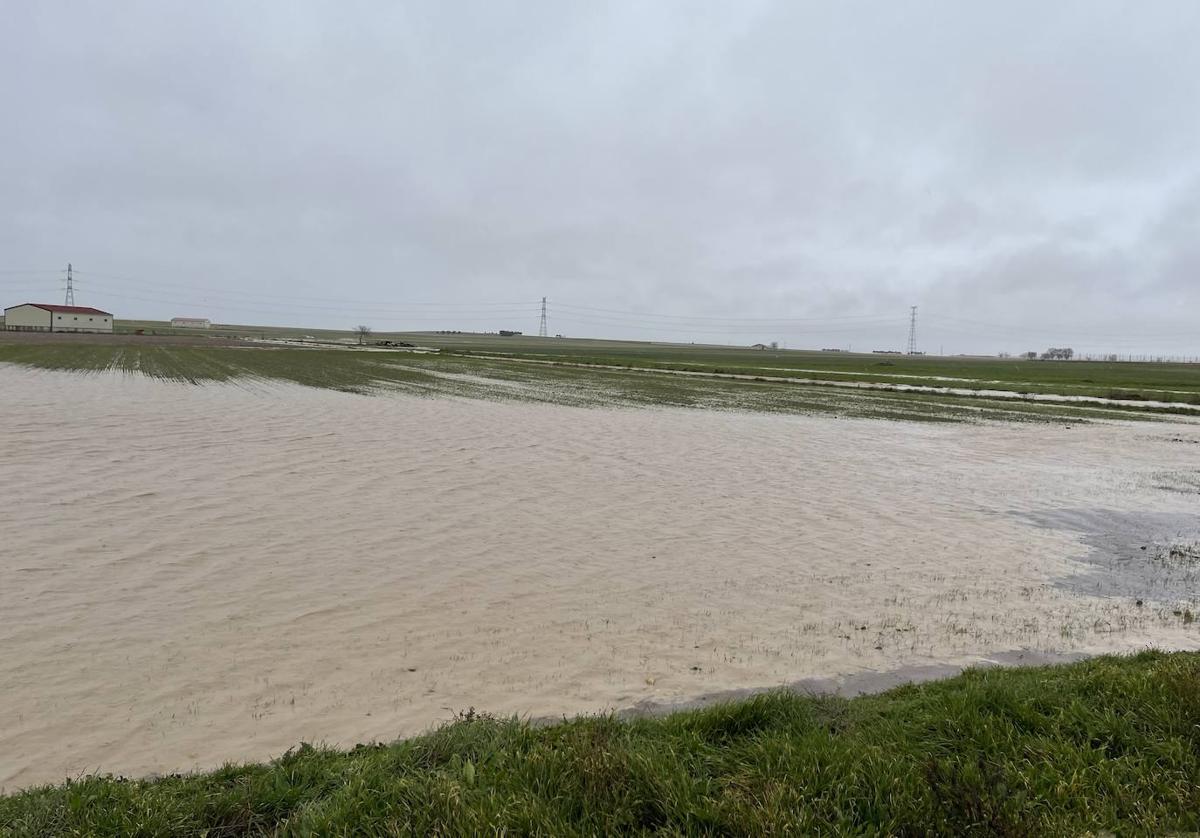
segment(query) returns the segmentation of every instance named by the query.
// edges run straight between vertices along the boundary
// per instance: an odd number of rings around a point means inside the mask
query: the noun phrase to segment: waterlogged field
[[[832,381],[870,381],[886,383],[935,386],[956,385],[979,388],[1200,404],[1200,363],[1178,363],[1065,361],[1029,361],[1013,358],[826,352],[795,350],[759,350],[730,346],[583,339],[540,338],[523,335],[500,337],[494,334],[380,333],[375,338],[401,340],[452,352],[497,354],[583,363],[746,374],[797,374]],[[352,341],[352,333],[323,330],[228,325],[205,333],[213,337],[290,338],[311,337],[327,341]],[[117,327],[128,331],[135,327],[158,334],[197,335],[194,330],[172,330],[167,323],[126,321]]]
[[[1200,404],[1200,363],[1177,363],[1065,361],[1029,361],[1013,358],[849,353],[794,350],[755,350],[735,346],[537,337],[466,333],[380,333],[372,339],[400,340],[453,353],[490,354],[565,362],[755,375],[784,375],[847,382],[872,382],[916,386],[949,386],[1022,392]],[[351,332],[319,329],[228,325],[202,331],[170,328],[169,323],[158,321],[117,321],[117,329],[128,341],[172,337],[187,341],[308,339],[328,343],[353,343],[356,337]],[[146,336],[131,335],[136,329]],[[0,331],[0,343],[7,337]]]
[[[273,757],[302,741],[348,745],[419,733],[467,708],[532,717],[689,702],[704,696],[888,671],[917,672],[993,660],[1200,647],[1197,577],[1200,426],[1163,414],[1154,422],[908,422],[846,416],[953,415],[971,402],[883,393],[849,394],[850,407],[819,403],[842,395],[828,389],[508,363],[502,360],[356,351],[69,347],[23,357],[10,347],[0,371],[4,479],[0,483],[0,706],[0,787],[10,790],[88,772],[163,773]]]
[[[283,381],[350,392],[397,390],[424,395],[448,395],[496,400],[544,402],[580,406],[663,406],[934,421],[1083,421],[1108,418],[1150,417],[1175,412],[1200,416],[1175,393],[1166,398],[1154,387],[1108,392],[1130,398],[1122,403],[1069,401],[1085,395],[1077,384],[1069,388],[1046,385],[1028,391],[1028,398],[1007,398],[952,388],[952,392],[916,392],[900,389],[922,385],[947,386],[946,380],[872,377],[842,381],[819,371],[748,366],[750,361],[768,363],[772,359],[751,351],[713,356],[722,365],[709,367],[696,361],[672,364],[669,350],[637,357],[578,354],[585,341],[572,341],[569,354],[495,353],[496,338],[484,349],[412,352],[350,348],[166,345],[141,343],[131,338],[129,343],[35,343],[0,345],[0,362],[51,370],[94,372],[113,370],[186,383]],[[810,363],[811,354],[793,353],[789,363]],[[1050,369],[1037,364],[1022,365],[1035,372]],[[811,381],[778,380],[798,375]],[[1048,394],[1054,391],[1063,396],[1046,402]]]
[[[852,381],[933,386],[962,386],[978,389],[1011,390],[1028,393],[1054,393],[1200,404],[1200,364],[1072,361],[1027,361],[1022,359],[957,356],[918,356],[784,350],[755,350],[737,347],[566,339],[545,339],[520,336],[501,338],[491,335],[421,335],[404,338],[448,351],[612,365],[722,373],[770,375],[788,374],[834,381]]]

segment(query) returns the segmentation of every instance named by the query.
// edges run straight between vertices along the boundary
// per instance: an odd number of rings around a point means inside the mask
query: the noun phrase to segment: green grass
[[[986,835],[1162,834],[1200,830],[1200,653],[1146,653],[1055,667],[971,670],[956,678],[848,700],[776,692],[700,710],[626,721],[611,716],[580,718],[545,727],[469,714],[434,733],[394,744],[361,746],[347,752],[303,745],[267,765],[231,765],[211,773],[146,780],[89,777],[0,798],[0,834],[15,836],[82,835],[108,836],[199,835],[743,835],[837,834]]]
[[[713,375],[683,376],[653,368],[580,366],[570,363],[533,363],[502,357],[441,351],[427,354],[336,349],[240,347],[140,344],[132,336],[124,343],[17,343],[0,345],[0,361],[39,369],[87,372],[116,370],[182,383],[280,381],[357,393],[391,389],[422,395],[542,402],[582,406],[664,406],[940,422],[987,421],[1079,422],[1100,418],[1129,418],[1130,410],[1109,406],[1038,402],[959,395],[852,389],[830,385],[769,381],[763,375],[740,381]],[[1147,418],[1148,411],[1138,410],[1138,417]]]

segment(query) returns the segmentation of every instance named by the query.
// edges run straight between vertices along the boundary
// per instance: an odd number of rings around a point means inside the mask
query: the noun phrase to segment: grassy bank
[[[1107,657],[1055,668],[974,670],[956,678],[848,700],[773,693],[730,704],[649,719],[583,718],[543,727],[469,714],[433,734],[391,745],[336,751],[302,746],[268,765],[230,766],[212,773],[142,781],[95,777],[0,798],[0,834],[18,836],[72,835],[583,834],[931,834],[1070,835],[1109,830],[1126,835],[1200,830],[1200,653],[1147,653],[1125,658]]]
[[[447,395],[471,398],[540,402],[592,407],[661,406],[945,422],[980,421],[1024,421],[1079,422],[1097,418],[1128,418],[1130,410],[1102,405],[1035,402],[977,396],[860,389],[770,380],[757,376],[741,380],[718,377],[677,375],[653,368],[607,368],[523,362],[496,357],[442,352],[423,354],[345,349],[271,348],[250,344],[240,347],[147,344],[132,338],[125,344],[73,342],[0,345],[0,362],[47,370],[90,372],[115,370],[182,383],[278,381],[358,393],[389,389],[420,395]],[[1143,419],[1150,411],[1137,411]]]

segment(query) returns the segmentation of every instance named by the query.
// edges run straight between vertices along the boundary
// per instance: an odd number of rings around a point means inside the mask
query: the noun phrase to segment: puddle
[[[1200,514],[1139,512],[1127,512],[1105,509],[1061,509],[1052,511],[1028,513],[1022,516],[1041,527],[1078,533],[1090,550],[1082,559],[1085,569],[1061,580],[1058,584],[1067,589],[1100,597],[1119,597],[1171,603],[1196,595],[1200,581],[1200,556],[1190,559],[1194,545],[1200,544]]]

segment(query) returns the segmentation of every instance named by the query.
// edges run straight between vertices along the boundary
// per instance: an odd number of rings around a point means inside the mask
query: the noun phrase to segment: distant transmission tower
[[[911,355],[916,354],[916,335],[917,313],[917,306],[910,306],[911,313],[910,316],[910,327],[908,341],[907,354]]]
[[[72,266],[69,262],[66,276],[65,305],[70,306],[74,306],[75,302],[74,300],[73,281]]]
[[[547,320],[547,301],[546,297],[543,297],[541,303],[541,313],[539,331],[539,337],[548,337]]]

